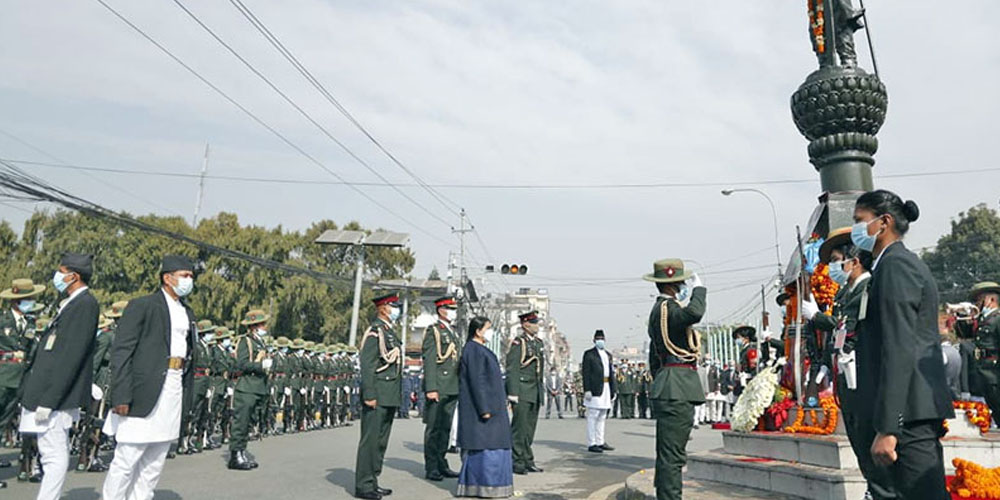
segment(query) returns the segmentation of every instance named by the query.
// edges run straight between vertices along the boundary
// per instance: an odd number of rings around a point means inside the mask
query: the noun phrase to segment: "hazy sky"
[[[578,184],[752,181],[813,178],[814,182],[762,186],[778,204],[783,258],[792,250],[795,224],[805,224],[819,194],[818,177],[806,158],[806,141],[795,131],[788,106],[790,94],[817,65],[808,41],[805,1],[721,2],[528,2],[244,0],[259,18],[386,147],[427,183]],[[335,178],[244,115],[94,1],[8,2],[0,21],[0,129],[35,145],[42,153],[0,133],[0,157],[144,171],[199,172],[206,141],[212,144],[209,174],[332,182]],[[608,332],[610,344],[640,341],[653,287],[639,278],[657,257],[693,258],[705,268],[710,320],[724,319],[749,300],[773,271],[772,222],[766,201],[753,193],[722,198],[719,186],[643,189],[515,190],[440,188],[442,194],[467,210],[488,250],[472,234],[468,238],[472,275],[487,261],[528,263],[530,276],[492,280],[489,289],[537,285],[551,291],[554,313],[579,353],[596,327]],[[888,119],[879,137],[876,176],[996,167],[996,118],[999,114],[1000,51],[993,49],[1000,2],[969,0],[953,4],[916,0],[872,3],[869,18],[880,70],[890,95]],[[411,233],[419,277],[447,265],[448,251],[457,251],[458,216],[421,189],[403,188],[434,217],[385,186],[361,188],[394,213],[389,213],[347,187],[327,184],[268,184],[209,179],[202,213],[237,212],[244,223],[300,229],[321,217]],[[334,172],[351,181],[381,182],[253,75],[171,1],[106,0],[175,54]],[[299,76],[228,2],[184,2],[188,7],[345,145],[391,182],[411,181]],[[79,171],[27,165],[36,174],[108,207],[142,213],[193,215],[196,180]],[[965,175],[876,179],[876,184],[918,201],[924,213],[908,237],[911,247],[931,246],[960,211],[982,201],[994,206],[1000,197],[1000,170]],[[19,229],[32,204],[0,205],[0,214]],[[858,37],[861,66],[872,68],[862,31]]]

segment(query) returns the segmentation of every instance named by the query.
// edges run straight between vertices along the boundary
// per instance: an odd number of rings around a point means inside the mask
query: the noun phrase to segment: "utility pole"
[[[458,229],[452,228],[453,234],[458,234],[460,243],[459,264],[459,281],[458,288],[463,290],[462,296],[464,297],[464,286],[467,281],[467,276],[465,260],[465,234],[474,230],[471,226],[467,228],[467,218],[465,208],[460,209],[460,225]],[[459,317],[456,324],[462,329],[466,326],[468,321],[467,314],[469,307],[463,307],[459,309]],[[467,299],[462,302],[468,304]]]
[[[205,178],[207,173],[209,154],[209,145],[207,142],[204,155],[203,163],[200,175],[198,195],[197,196],[195,209],[192,221],[192,228],[196,227],[199,218],[203,197]]]

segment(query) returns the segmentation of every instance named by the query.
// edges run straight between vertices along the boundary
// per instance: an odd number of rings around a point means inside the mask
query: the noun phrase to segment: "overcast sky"
[[[258,17],[395,156],[427,183],[510,184],[694,183],[810,179],[814,182],[762,186],[778,204],[783,260],[792,251],[795,224],[805,224],[819,194],[819,181],[790,117],[789,96],[817,65],[808,41],[805,1],[717,2],[534,2],[398,1],[356,2],[243,0]],[[206,141],[211,144],[209,174],[335,182],[335,178],[235,108],[94,1],[8,2],[0,21],[0,129],[40,148],[41,152],[0,133],[0,157],[144,171],[199,172]],[[579,354],[596,327],[607,331],[611,344],[640,341],[653,287],[639,278],[658,257],[684,257],[703,265],[709,291],[709,321],[733,315],[774,271],[772,216],[764,198],[748,193],[722,198],[719,186],[646,189],[516,190],[441,188],[441,194],[466,209],[487,248],[469,234],[470,268],[513,261],[530,265],[528,277],[492,278],[489,288],[539,286],[551,291],[554,313]],[[1000,4],[994,0],[968,0],[953,4],[916,0],[872,3],[869,18],[880,70],[890,96],[887,122],[879,135],[876,176],[995,168],[1000,52],[994,49]],[[243,223],[301,229],[321,217],[411,233],[419,278],[447,266],[448,252],[458,250],[457,215],[421,189],[404,188],[422,209],[387,187],[362,187],[389,212],[347,187],[327,184],[268,184],[209,179],[202,213],[236,212]],[[350,181],[381,182],[250,72],[171,1],[106,0],[121,13],[330,170]],[[391,182],[411,181],[294,71],[228,2],[184,3],[334,136]],[[87,198],[127,212],[193,215],[197,180],[76,171],[35,165],[25,168]],[[919,202],[923,215],[908,237],[911,248],[933,245],[959,212],[977,203],[998,204],[1000,170],[962,175],[876,179],[876,184]],[[0,214],[19,230],[32,204],[0,205]],[[863,32],[858,33],[861,66],[872,68]]]

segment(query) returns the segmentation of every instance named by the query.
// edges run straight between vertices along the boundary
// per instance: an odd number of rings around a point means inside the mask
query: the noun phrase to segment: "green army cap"
[[[347,352],[353,354],[357,353],[358,351],[358,349],[354,346],[347,346],[346,351]]]
[[[99,316],[98,329],[103,329],[109,327],[114,323],[112,319],[108,318],[104,315],[103,314]]]
[[[233,337],[233,333],[227,327],[223,326],[217,326],[213,340],[218,341],[224,340],[224,339]]]
[[[304,349],[305,347],[306,342],[302,339],[301,338],[297,338],[292,342],[291,347],[294,349]]]
[[[204,319],[197,322],[196,326],[197,326],[198,333],[207,333],[217,331],[217,327],[213,325],[211,321],[207,319]]]
[[[240,324],[246,326],[254,325],[267,322],[270,318],[268,314],[264,311],[260,309],[254,309],[247,312],[244,317]]]
[[[104,313],[106,317],[111,318],[120,318],[128,304],[128,301],[117,301],[111,305],[110,309]]]
[[[820,262],[825,263],[830,263],[833,250],[848,244],[852,244],[851,237],[852,227],[849,226],[836,229],[830,232],[825,240],[822,244],[819,252],[820,258]]]
[[[970,291],[970,296],[973,301],[980,295],[984,293],[992,293],[1000,295],[1000,284],[992,281],[988,281],[986,282],[981,282],[974,285]]]
[[[27,313],[32,314],[37,313],[45,309],[46,305],[42,303],[36,301],[32,309]]]
[[[317,344],[313,341],[305,341],[303,348],[307,350],[312,350],[312,348]]]
[[[683,260],[679,259],[662,259],[653,263],[653,273],[644,275],[643,279],[647,281],[658,283],[677,283],[682,282],[689,278],[691,274],[685,267]]]
[[[312,348],[313,352],[315,352],[320,353],[325,352],[326,346],[322,343],[316,343],[318,344],[314,344]]]
[[[33,297],[42,293],[47,288],[43,285],[35,285],[31,279],[22,278],[12,280],[12,287],[0,291],[0,298],[13,300]]]
[[[45,329],[49,324],[51,322],[51,318],[38,318],[36,321],[36,330],[39,331],[45,330]]]
[[[280,336],[275,339],[273,343],[275,347],[281,348],[288,347],[293,344],[286,336]]]

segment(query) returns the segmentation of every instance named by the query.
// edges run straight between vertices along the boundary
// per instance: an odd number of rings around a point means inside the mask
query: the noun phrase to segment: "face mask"
[[[690,290],[686,284],[682,284],[679,288],[676,298],[679,301],[686,301],[690,294]]]
[[[390,311],[390,319],[392,322],[396,322],[399,318],[401,314],[401,310],[397,307],[393,307]]]
[[[229,348],[231,344],[231,340],[227,338],[228,339],[224,339],[222,343],[223,347],[228,348]]]
[[[178,284],[176,286],[172,286],[174,293],[179,297],[185,297],[193,291],[193,277],[177,277]]]
[[[830,263],[829,270],[829,277],[839,285],[843,286],[848,282],[849,278],[849,274],[843,270],[843,261],[836,261]]]
[[[56,290],[60,293],[64,293],[68,287],[70,283],[63,280],[69,275],[57,270],[53,277],[53,285]]]
[[[22,313],[27,314],[33,310],[35,305],[35,301],[31,300],[23,300],[18,303],[18,308]]]
[[[445,311],[445,316],[449,322],[454,322],[457,317],[457,312],[458,311],[449,309]]]
[[[493,338],[494,334],[494,330],[491,328],[487,329],[483,332],[483,337],[486,342],[490,342]]]
[[[853,244],[862,250],[870,252],[874,249],[877,239],[878,233],[875,235],[868,234],[868,226],[879,219],[877,218],[867,222],[857,222],[852,228],[851,237]]]
[[[595,346],[600,350],[604,350],[605,348],[605,340],[601,339],[595,341]]]
[[[206,343],[211,342],[214,338],[214,334],[210,333],[209,333],[204,336],[204,340]]]
[[[262,328],[257,330],[256,333],[258,336],[263,337],[267,335],[268,334],[267,330]]]
[[[281,348],[281,353],[283,354],[287,354],[289,351],[289,349],[287,348]]]

